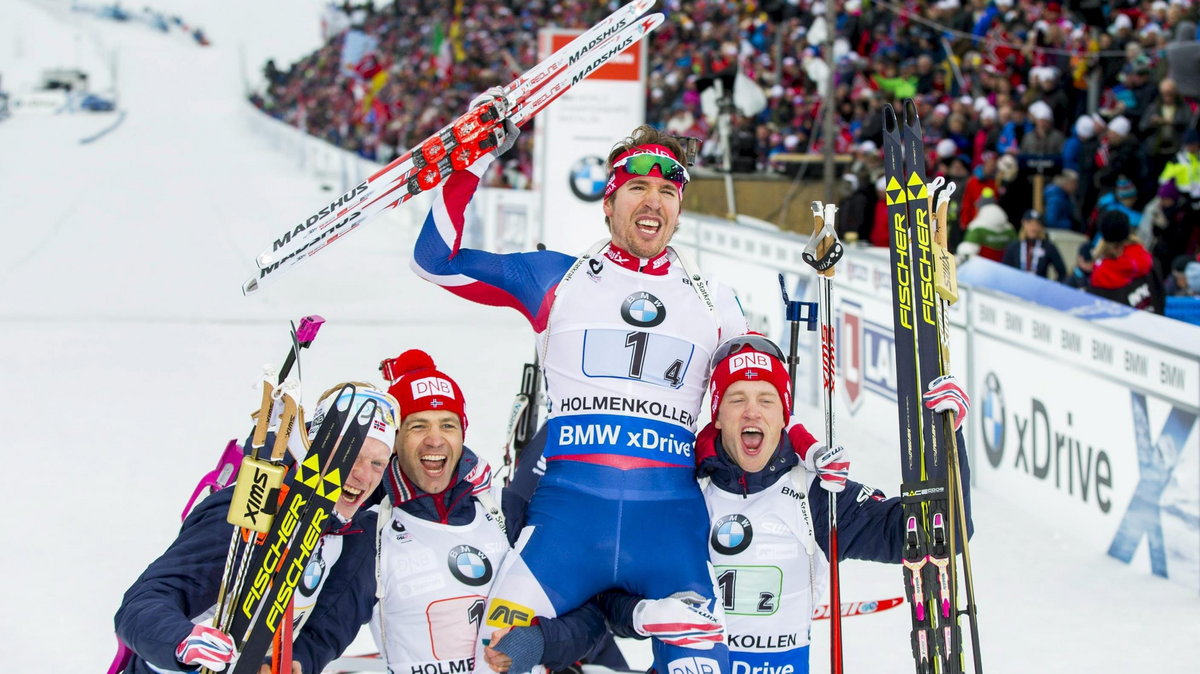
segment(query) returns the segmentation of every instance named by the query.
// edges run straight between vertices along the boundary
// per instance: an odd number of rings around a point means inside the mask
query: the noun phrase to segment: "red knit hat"
[[[399,403],[401,422],[410,414],[432,410],[449,410],[460,417],[464,433],[467,426],[467,417],[465,413],[465,401],[461,390],[453,379],[436,369],[433,359],[424,351],[412,348],[396,358],[384,360],[379,368],[392,383],[388,391]]]
[[[749,333],[728,340],[718,347],[714,355],[711,381],[712,391],[711,405],[712,417],[716,418],[721,399],[728,387],[738,381],[765,381],[776,387],[782,403],[785,423],[790,419],[792,412],[791,380],[781,350],[765,336],[757,333]]]

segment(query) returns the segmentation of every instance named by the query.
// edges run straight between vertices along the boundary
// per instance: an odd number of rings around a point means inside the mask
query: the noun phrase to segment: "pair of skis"
[[[332,242],[353,231],[377,215],[439,185],[452,171],[463,170],[500,144],[507,122],[519,127],[598,68],[646,36],[664,21],[663,13],[641,16],[653,6],[655,0],[632,0],[504,87],[499,98],[475,107],[344,194],[277,236],[271,245],[257,256],[258,273],[243,284],[243,294],[253,293],[285,271],[328,247]]]
[[[920,403],[933,380],[949,372],[948,306],[957,300],[954,259],[947,249],[946,212],[953,185],[941,191],[935,210],[932,199],[943,183],[942,177],[926,185],[923,134],[914,103],[906,99],[902,124],[891,105],[884,105],[883,148],[891,259],[897,383],[905,538],[903,571],[913,626],[911,642],[917,674],[963,673],[965,666],[959,617],[969,618],[975,674],[982,672],[971,569],[953,413],[935,413]],[[966,585],[966,608],[959,609],[957,552],[962,552]]]

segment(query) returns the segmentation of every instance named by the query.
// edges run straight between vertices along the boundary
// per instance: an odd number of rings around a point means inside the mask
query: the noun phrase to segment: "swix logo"
[[[410,386],[413,398],[419,398],[431,396],[441,396],[451,398],[455,398],[453,386],[449,381],[436,376],[432,376],[413,381]]]
[[[755,352],[747,352],[733,355],[729,360],[729,371],[732,372],[749,369],[758,369],[770,371],[772,368],[771,360],[766,354]]]
[[[844,382],[843,390],[852,414],[857,412],[862,403],[864,390],[871,391],[889,400],[896,400],[895,360],[895,344],[894,335],[889,327],[866,320],[862,307],[846,300],[843,304],[841,316],[841,329],[837,330],[839,368]]]
[[[247,500],[245,505],[246,511],[243,516],[245,518],[256,525],[258,524],[256,516],[265,510],[269,475],[264,471],[256,468],[253,476]]]

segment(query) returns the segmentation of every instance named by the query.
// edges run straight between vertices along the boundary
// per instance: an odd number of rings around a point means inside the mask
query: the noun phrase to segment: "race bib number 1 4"
[[[590,377],[606,377],[635,380],[674,389],[682,386],[695,349],[694,345],[689,342],[672,337],[633,330],[594,329],[585,331],[583,342],[583,373]]]

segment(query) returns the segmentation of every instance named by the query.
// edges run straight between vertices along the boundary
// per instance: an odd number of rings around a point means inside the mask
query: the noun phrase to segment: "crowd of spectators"
[[[1091,288],[1094,267],[1130,269],[1161,289],[1191,292],[1181,270],[1196,262],[1200,208],[1200,44],[1197,40],[1197,0],[761,0],[664,0],[667,22],[649,38],[647,121],[674,133],[711,140],[717,125],[701,103],[701,89],[716,76],[740,72],[764,92],[767,107],[753,115],[734,115],[735,148],[748,154],[757,170],[778,169],[781,153],[822,151],[821,108],[827,98],[835,104],[834,150],[854,158],[841,168],[841,230],[886,246],[882,184],[882,105],[914,98],[923,123],[928,171],[957,183],[949,214],[953,244],[958,251],[1004,259],[1005,249],[1027,239],[1031,217],[1045,230],[1072,230],[1088,236],[1086,244],[1061,256],[1076,263],[1062,281]],[[389,3],[333,6],[325,46],[284,70],[268,62],[265,89],[252,98],[262,110],[310,133],[379,161],[387,161],[460,115],[474,95],[492,85],[505,83],[537,61],[536,31],[543,26],[586,27],[614,9],[618,2],[516,0],[398,1]],[[525,133],[492,184],[522,187],[529,185],[532,134]],[[833,53],[823,46],[833,30]]]

